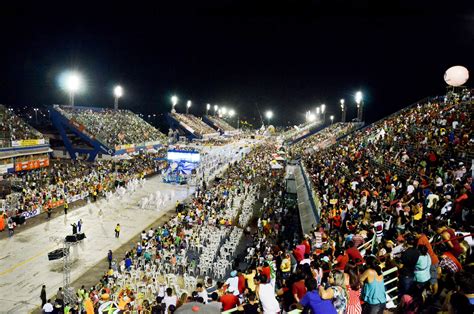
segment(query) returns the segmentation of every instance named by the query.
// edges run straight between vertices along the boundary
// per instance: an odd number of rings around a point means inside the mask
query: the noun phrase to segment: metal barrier
[[[398,270],[397,266],[387,270],[383,272],[384,282],[386,293],[386,298],[387,300],[386,307],[390,309],[391,308],[396,308],[397,306],[396,301],[398,298]]]

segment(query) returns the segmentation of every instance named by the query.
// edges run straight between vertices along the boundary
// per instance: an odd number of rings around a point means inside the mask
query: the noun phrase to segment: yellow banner
[[[28,139],[24,140],[12,141],[12,146],[14,147],[31,146],[40,145],[45,143],[45,140],[43,139]]]

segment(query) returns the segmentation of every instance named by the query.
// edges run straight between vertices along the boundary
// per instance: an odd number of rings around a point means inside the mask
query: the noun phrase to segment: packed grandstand
[[[112,147],[129,144],[134,144],[152,141],[162,141],[166,138],[162,133],[135,114],[128,110],[117,110],[98,108],[59,106],[55,106],[56,109],[69,119],[77,122],[85,128],[89,133],[94,135],[98,139],[104,142],[107,146]]]
[[[24,140],[37,140],[44,139],[43,135],[25,122],[11,111],[11,110],[3,105],[0,105],[0,146],[2,147],[15,145],[15,141]]]
[[[462,100],[436,97],[415,104],[367,126],[352,122],[307,128],[298,133],[292,130],[280,137],[243,135],[202,152],[200,165],[194,172],[185,201],[177,201],[166,220],[151,224],[149,220],[138,235],[130,234],[124,250],[116,251],[100,248],[107,261],[75,274],[73,285],[58,290],[59,285],[41,295],[42,309],[51,307],[65,313],[168,313],[207,312],[276,313],[309,311],[313,313],[382,313],[387,310],[399,313],[472,313],[474,301],[473,229],[472,162],[474,158],[473,103],[470,98]],[[116,197],[121,203],[169,166],[165,146],[159,150],[142,150],[124,158],[97,160],[93,162],[52,159],[48,166],[27,171],[13,171],[2,177],[18,186],[4,200],[0,229],[13,238],[29,231],[25,221],[39,219],[64,212],[73,204],[96,203]],[[111,146],[141,142],[145,139],[166,142],[160,132],[127,110],[100,110],[58,107],[63,115],[76,121]],[[1,106],[2,138],[11,141],[38,137],[36,132]],[[315,219],[311,231],[302,233],[298,202],[301,193],[309,195]],[[173,113],[174,118],[202,135],[216,133],[214,129],[195,116]],[[296,164],[308,182],[292,191],[287,187],[291,176],[284,170],[287,163]],[[133,215],[137,216],[148,207],[176,200],[157,192],[141,200]],[[86,278],[85,271],[96,273],[94,283]],[[117,239],[121,231],[117,217],[117,223],[114,234]],[[292,145],[283,145],[283,139],[292,139]],[[94,218],[98,225],[104,223],[101,218]],[[182,147],[183,152],[197,149]]]
[[[194,134],[200,138],[207,137],[212,137],[218,134],[216,130],[214,130],[211,126],[207,124],[201,119],[191,114],[187,114],[172,112],[171,117],[177,121],[181,126],[185,130],[190,133]]]

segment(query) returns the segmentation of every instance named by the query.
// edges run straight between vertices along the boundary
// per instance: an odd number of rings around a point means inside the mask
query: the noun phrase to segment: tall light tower
[[[174,94],[171,98],[172,105],[172,109],[171,112],[174,113],[176,112],[175,109],[176,104],[177,106],[178,101],[178,97],[175,95]]]
[[[39,109],[38,108],[34,108],[35,116],[35,123],[38,124],[38,122],[37,113]]]
[[[69,72],[64,74],[63,83],[63,87],[65,90],[69,95],[69,103],[73,108],[74,106],[74,97],[77,92],[79,92],[83,85],[81,75],[76,72]]]
[[[320,117],[320,109],[319,105],[316,109],[316,119],[319,120],[320,119],[319,115]]]
[[[188,100],[186,106],[186,114],[189,114],[189,108],[191,107],[192,103],[190,100]]]
[[[211,107],[212,106],[208,103],[206,106],[206,115],[208,115],[208,113]]]
[[[330,117],[331,123],[332,126],[334,120],[334,116],[332,114]]]
[[[326,109],[326,105],[324,104],[322,104],[321,107],[321,113],[323,117],[322,116],[323,124],[325,123],[325,114],[326,110],[324,109]]]
[[[217,116],[219,107],[217,106],[219,105],[214,105],[214,116]]]
[[[117,85],[114,89],[114,109],[117,110],[118,110],[118,106],[119,98],[123,96],[123,90],[121,86],[119,85]]]
[[[266,116],[268,125],[270,125],[270,120],[271,120],[273,116],[273,112],[271,110],[267,110],[269,111],[266,111],[265,116]]]
[[[361,122],[363,117],[363,96],[361,91],[358,91],[355,96],[355,100],[357,105],[357,118],[359,122]]]
[[[346,118],[346,113],[344,105],[345,101],[344,99],[340,99],[341,115],[341,122],[345,122]]]

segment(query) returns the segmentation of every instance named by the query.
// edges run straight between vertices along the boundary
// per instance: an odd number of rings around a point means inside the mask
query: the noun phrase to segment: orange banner
[[[29,161],[15,163],[15,170],[16,172],[23,171],[31,170],[49,166],[49,158],[45,158],[47,159],[41,159]]]
[[[64,200],[62,199],[54,202],[49,201],[48,203],[44,205],[44,209],[49,208],[55,208],[63,205],[64,204]]]

